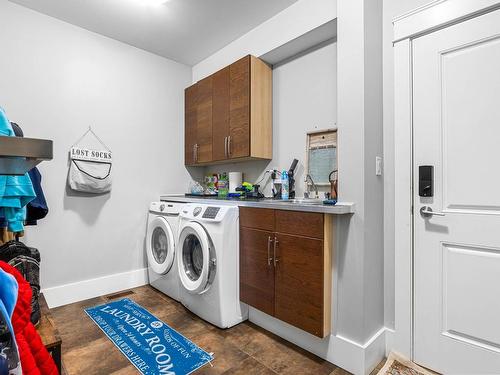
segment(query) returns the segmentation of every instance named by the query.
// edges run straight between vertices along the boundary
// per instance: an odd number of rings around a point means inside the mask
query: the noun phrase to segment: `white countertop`
[[[355,212],[355,204],[351,202],[337,202],[335,206],[312,204],[303,204],[269,199],[255,200],[230,199],[226,198],[192,197],[187,197],[182,194],[166,194],[159,197],[161,201],[193,203],[193,202],[200,203],[226,205],[233,205],[245,207],[266,208],[286,210],[296,211],[313,212],[338,215],[343,214],[351,214]]]

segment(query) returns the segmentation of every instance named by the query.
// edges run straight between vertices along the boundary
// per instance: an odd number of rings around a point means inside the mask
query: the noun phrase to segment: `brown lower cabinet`
[[[331,237],[333,232],[331,216],[318,213],[240,207],[240,300],[266,313],[321,338],[327,336],[331,330]]]

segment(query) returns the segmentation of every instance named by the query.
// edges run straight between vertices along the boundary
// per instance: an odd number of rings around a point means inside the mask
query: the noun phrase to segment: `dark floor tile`
[[[353,374],[345,370],[338,367],[329,375],[351,375]]]
[[[279,374],[302,374],[327,375],[337,368],[335,365],[316,356],[302,349],[297,346],[279,338],[271,334],[263,334],[256,336],[256,339],[248,345],[252,347],[253,352],[252,357],[256,359],[267,367]]]
[[[226,343],[223,337],[214,330],[197,336],[193,340],[195,343],[206,351],[215,355],[215,359],[209,364],[196,372],[196,374],[221,374],[230,369],[238,365],[249,356],[248,355],[232,345]]]
[[[164,295],[152,288],[148,286],[138,288],[134,289],[134,293],[129,295],[126,297],[132,300],[140,305],[154,315],[160,319],[165,316],[169,314],[177,311],[181,308],[178,302]]]
[[[247,322],[243,322],[229,329],[219,331],[220,335],[224,338],[226,342],[235,346],[250,355],[260,348],[257,344],[259,340],[259,336],[265,335],[266,333],[258,327],[251,323]]]
[[[276,373],[259,362],[250,356],[239,364],[225,372],[224,371],[224,375],[276,375]]]
[[[114,345],[107,337],[103,337],[89,344],[80,346],[65,352],[63,358],[65,365],[66,371],[68,375],[98,375],[109,374],[122,369],[128,366],[132,366],[126,358]]]
[[[71,349],[75,347],[85,345],[102,337],[102,332],[87,315],[83,309],[104,303],[103,299],[99,297],[88,300],[60,307],[51,309],[51,313],[53,321],[59,332],[62,342],[62,348],[63,352]]]
[[[134,366],[130,365],[117,371],[115,371],[109,374],[110,375],[138,375],[140,374],[136,368]]]
[[[200,319],[189,311],[182,307],[179,310],[165,315],[157,316],[170,326],[176,330],[184,336],[192,340],[195,337],[201,335],[205,333],[211,332],[216,330],[216,328],[210,324]]]

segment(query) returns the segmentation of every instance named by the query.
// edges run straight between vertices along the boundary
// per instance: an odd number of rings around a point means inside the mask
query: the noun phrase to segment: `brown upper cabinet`
[[[260,59],[252,56],[247,56],[189,87],[185,90],[185,165],[204,165],[223,162],[229,160],[272,159],[272,69]]]

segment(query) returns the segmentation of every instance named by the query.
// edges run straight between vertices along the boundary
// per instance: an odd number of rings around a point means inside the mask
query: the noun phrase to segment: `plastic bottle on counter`
[[[227,173],[223,172],[225,173],[220,174],[218,180],[218,196],[221,197],[227,197],[229,190],[229,181]]]
[[[282,200],[288,200],[289,198],[289,179],[288,174],[286,170],[283,170],[282,175],[281,173],[282,191],[281,196]]]

